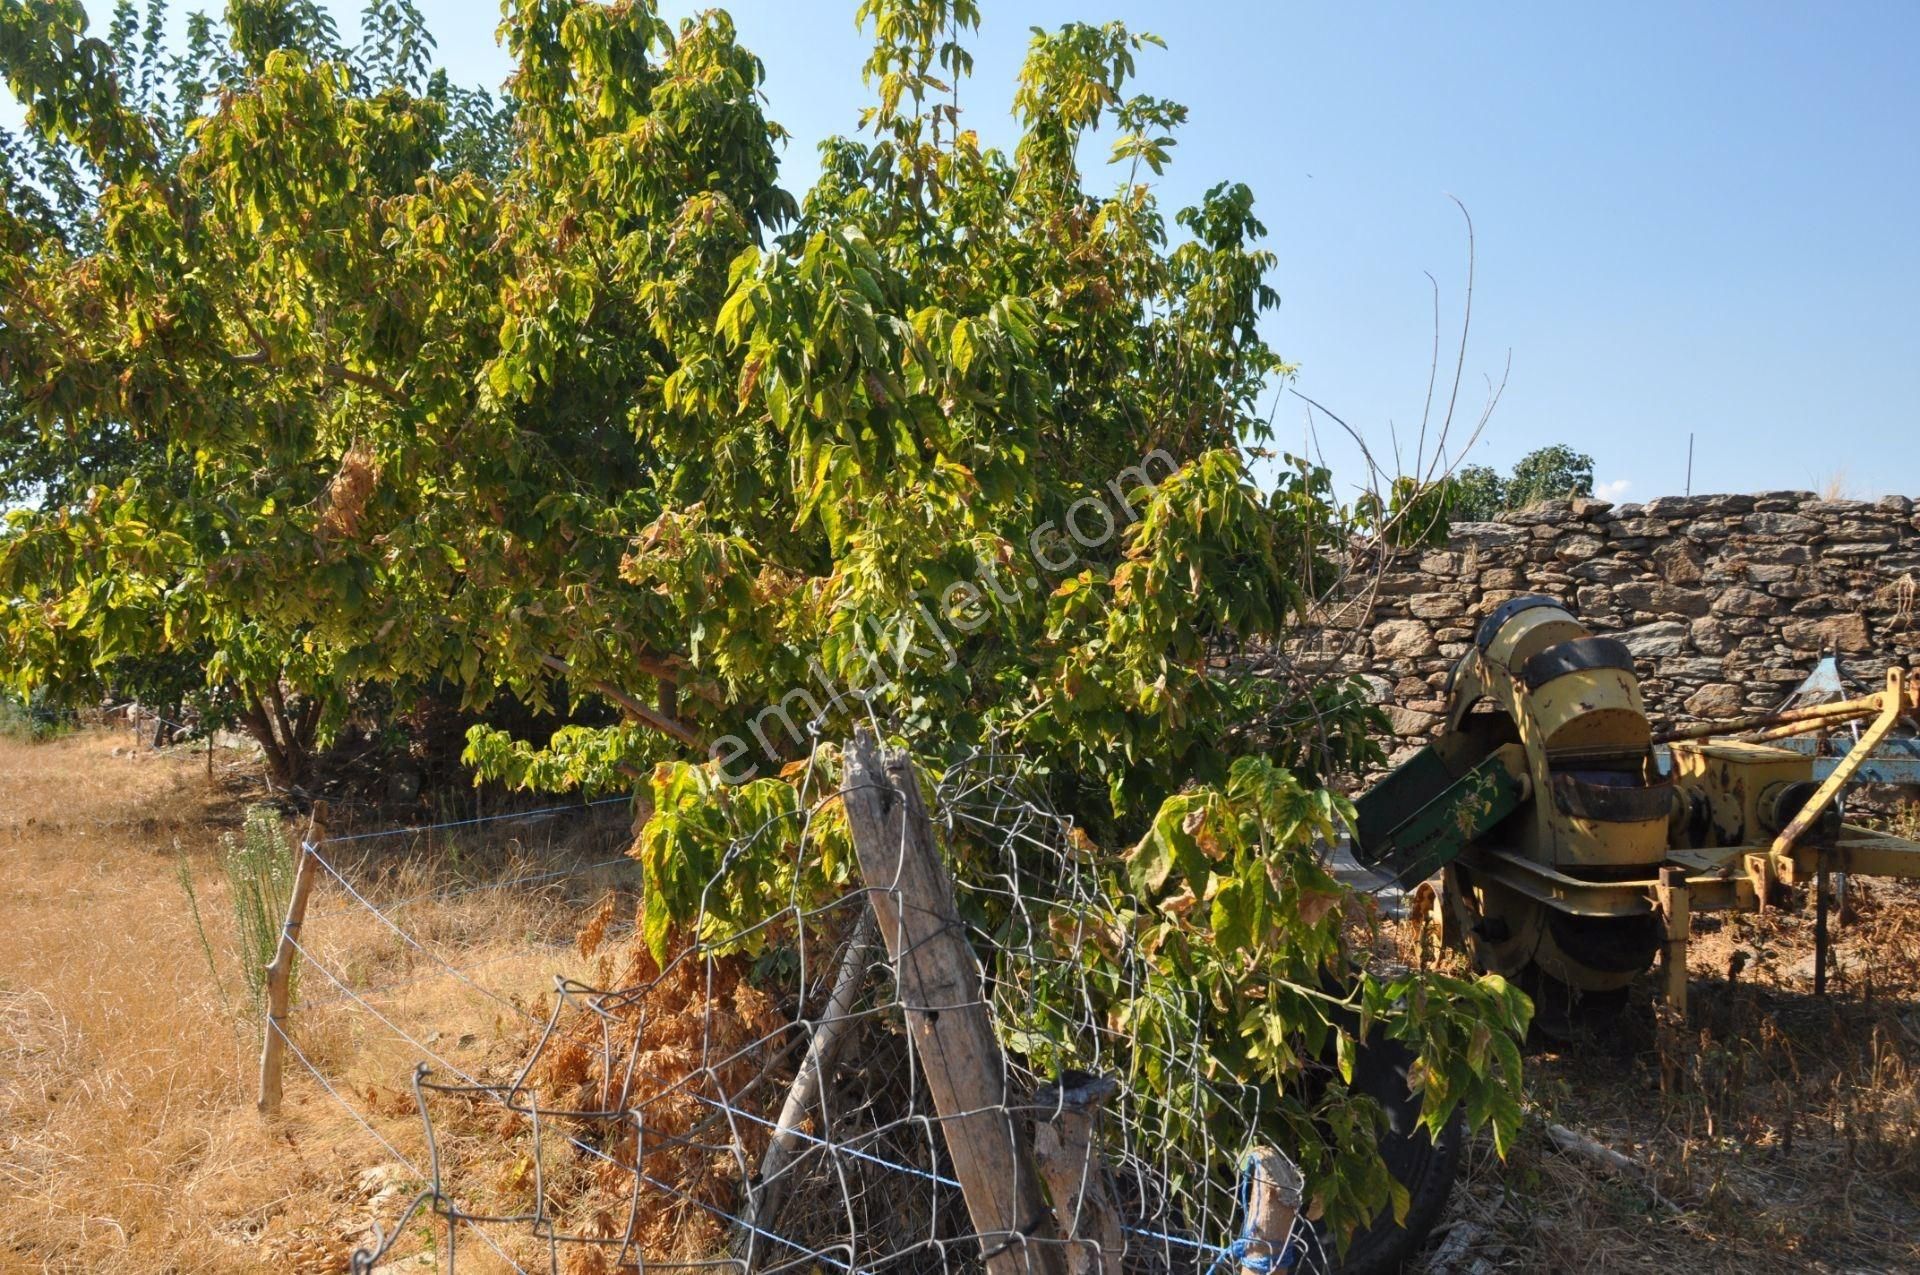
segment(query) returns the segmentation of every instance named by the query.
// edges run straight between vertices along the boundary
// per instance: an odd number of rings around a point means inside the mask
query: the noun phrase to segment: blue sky
[[[1599,483],[1633,501],[1683,489],[1688,433],[1695,434],[1694,491],[1821,487],[1836,479],[1853,495],[1920,494],[1920,69],[1920,5],[1910,3],[1545,6],[1476,4],[1281,5],[1222,0],[1170,5],[1128,0],[984,0],[974,79],[961,90],[965,121],[991,142],[1011,144],[1011,86],[1032,25],[1116,18],[1168,40],[1141,60],[1138,89],[1186,102],[1192,113],[1161,192],[1171,208],[1227,177],[1250,183],[1280,259],[1269,339],[1301,369],[1297,386],[1359,427],[1377,451],[1417,430],[1433,347],[1432,273],[1439,282],[1447,363],[1464,299],[1466,242],[1454,195],[1473,213],[1479,267],[1457,445],[1511,356],[1505,395],[1469,459],[1504,467],[1535,446],[1563,441],[1594,455]],[[741,37],[765,59],[770,114],[794,132],[786,179],[798,191],[811,179],[818,138],[852,130],[867,93],[856,74],[867,47],[848,0],[734,0]],[[461,81],[495,84],[507,73],[490,4],[423,3],[445,63]],[[1353,446],[1323,422],[1324,453],[1343,479],[1361,476]],[[1275,418],[1282,445],[1300,445],[1305,405],[1283,395]],[[358,3],[336,5],[348,30]]]

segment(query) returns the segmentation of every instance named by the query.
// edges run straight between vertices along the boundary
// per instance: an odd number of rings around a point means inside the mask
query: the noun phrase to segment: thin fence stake
[[[258,1110],[265,1115],[277,1114],[281,1104],[291,975],[300,930],[316,875],[318,860],[314,845],[324,838],[325,804],[316,803],[307,835],[302,839],[297,873],[275,955],[267,969],[268,1011],[260,1068]]]
[[[910,758],[898,753],[882,759],[874,736],[862,729],[847,750],[842,796],[868,897],[896,969],[896,981],[911,1040],[940,1118],[939,1123],[990,1275],[1065,1275],[1062,1247],[1042,1195],[1026,1126],[1011,1109],[1008,1072],[982,991],[980,973],[957,912],[952,883],[936,849],[933,830]]]
[[[853,1013],[868,971],[870,953],[877,937],[873,910],[863,907],[857,920],[821,1022],[812,1035],[808,1051],[789,1090],[754,1182],[749,1188],[741,1222],[734,1229],[731,1250],[743,1259],[747,1273],[754,1271],[765,1247],[756,1242],[761,1232],[775,1227],[790,1180],[785,1172],[807,1141],[798,1129],[810,1110],[816,1106],[848,1027],[855,1021]]]
[[[1120,1090],[1117,1082],[1110,1077],[1068,1071],[1057,1083],[1038,1089],[1034,1101],[1040,1119],[1036,1124],[1033,1141],[1040,1171],[1046,1180],[1057,1225],[1069,1242],[1067,1265],[1069,1275],[1121,1275],[1126,1243],[1106,1164],[1099,1154],[1099,1126],[1101,1105]]]

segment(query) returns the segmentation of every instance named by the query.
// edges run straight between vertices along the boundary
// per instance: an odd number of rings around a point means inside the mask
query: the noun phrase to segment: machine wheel
[[[1535,966],[1529,965],[1516,980],[1533,1002],[1535,1008],[1529,1031],[1536,1041],[1562,1045],[1579,1039],[1582,1035],[1602,1031],[1620,1015],[1629,1003],[1629,990],[1623,987],[1600,991],[1578,989],[1570,986]]]
[[[1651,915],[1617,918],[1594,918],[1564,914],[1497,882],[1477,877],[1469,868],[1456,864],[1447,871],[1445,902],[1477,968],[1509,977],[1538,998],[1558,990],[1572,1004],[1591,998],[1597,1005],[1611,1001],[1651,965],[1662,941],[1660,927]]]
[[[1339,1255],[1333,1237],[1316,1224],[1311,1233],[1310,1249],[1299,1269],[1350,1275],[1388,1275],[1424,1246],[1445,1209],[1459,1171],[1466,1138],[1465,1114],[1457,1109],[1435,1140],[1420,1125],[1421,1099],[1409,1090],[1408,1071],[1416,1055],[1402,1043],[1375,1036],[1363,1044],[1355,1060],[1353,1088],[1374,1098],[1387,1114],[1388,1128],[1378,1148],[1392,1175],[1409,1191],[1410,1205],[1404,1225],[1396,1225],[1390,1211],[1355,1233],[1343,1258]]]

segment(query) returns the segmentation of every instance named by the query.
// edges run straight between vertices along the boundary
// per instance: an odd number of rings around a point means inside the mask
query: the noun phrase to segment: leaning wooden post
[[[1120,1089],[1114,1079],[1069,1071],[1057,1083],[1044,1086],[1033,1096],[1037,1119],[1034,1134],[1035,1156],[1048,1188],[1056,1224],[1068,1243],[1066,1264],[1069,1275],[1121,1275],[1126,1241],[1104,1163],[1099,1152],[1098,1125],[1101,1105]]]
[[[302,840],[295,880],[275,955],[266,970],[268,1010],[260,1068],[258,1110],[264,1114],[277,1114],[281,1103],[291,973],[297,954],[295,943],[305,915],[308,900],[320,863],[314,848],[323,840],[326,817],[324,803],[317,803],[306,834]]]
[[[1011,1108],[1008,1074],[983,993],[980,972],[956,910],[952,884],[939,855],[911,761],[897,753],[882,760],[876,741],[863,729],[848,748],[842,794],[859,863],[879,929],[895,966],[895,981],[911,1041],[935,1105],[955,1176],[959,1181],[989,1275],[1065,1275],[1062,1247],[1043,1198],[1025,1125]]]
[[[758,1238],[776,1224],[790,1180],[786,1174],[805,1141],[798,1128],[818,1102],[848,1028],[856,1021],[855,1007],[865,981],[876,934],[873,911],[862,905],[821,1021],[813,1030],[808,1051],[789,1090],[754,1183],[749,1186],[743,1215],[735,1226],[730,1250],[744,1262],[747,1273],[753,1271],[764,1254]]]
[[[1241,1271],[1248,1275],[1267,1275],[1283,1260],[1303,1199],[1304,1178],[1297,1166],[1286,1156],[1274,1148],[1260,1147],[1250,1153],[1242,1168],[1246,1193],[1246,1221],[1240,1247]]]

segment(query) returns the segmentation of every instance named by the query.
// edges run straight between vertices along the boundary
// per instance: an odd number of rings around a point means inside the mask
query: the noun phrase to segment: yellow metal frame
[[[1528,656],[1588,631],[1561,607],[1539,606],[1515,615],[1481,648],[1468,652],[1455,669],[1446,737],[1463,731],[1474,701],[1491,697],[1504,710],[1523,746],[1536,809],[1505,846],[1471,845],[1455,861],[1477,887],[1504,890],[1551,912],[1590,918],[1658,917],[1666,997],[1684,1012],[1687,950],[1695,912],[1760,910],[1780,899],[1786,886],[1817,879],[1820,946],[1824,957],[1825,877],[1834,871],[1900,878],[1920,878],[1920,843],[1850,825],[1812,845],[1802,842],[1904,715],[1920,711],[1920,681],[1898,666],[1887,671],[1885,690],[1857,699],[1688,728],[1654,738],[1647,729],[1637,680],[1629,670],[1600,667],[1570,671],[1530,689],[1517,674]],[[1754,757],[1733,759],[1758,782],[1767,772],[1761,744],[1872,717],[1870,726],[1770,843],[1759,839],[1774,828],[1774,815],[1758,816],[1764,789],[1728,788],[1741,809],[1741,824],[1720,823],[1720,838],[1744,844],[1675,849],[1667,817],[1593,820],[1556,806],[1555,767],[1586,757],[1603,769],[1645,751],[1651,743],[1744,735]],[[1675,777],[1686,764],[1710,765],[1716,745],[1704,745],[1690,764],[1676,748]],[[1451,874],[1449,890],[1462,888]]]
[[[1920,878],[1920,843],[1849,824],[1831,844],[1802,845],[1800,840],[1845,789],[1859,767],[1902,718],[1919,707],[1920,687],[1898,667],[1888,670],[1885,691],[1768,731],[1764,738],[1778,738],[1789,732],[1826,728],[1871,714],[1874,720],[1857,743],[1770,844],[1707,849],[1669,849],[1663,861],[1609,881],[1577,877],[1518,853],[1478,846],[1462,855],[1459,863],[1477,875],[1553,909],[1572,915],[1596,917],[1658,916],[1662,927],[1661,959],[1665,999],[1684,1014],[1686,999],[1686,952],[1696,911],[1754,911],[1768,906],[1784,887],[1837,872],[1896,878]],[[1824,985],[1824,951],[1820,952],[1816,982]]]
[[[1667,998],[1684,1011],[1684,980],[1680,981],[1693,913],[1722,911],[1756,911],[1767,904],[1770,892],[1793,880],[1778,872],[1771,853],[1746,846],[1706,851],[1678,849],[1646,875],[1608,881],[1574,877],[1515,853],[1481,847],[1465,852],[1457,862],[1472,873],[1561,912],[1576,916],[1615,918],[1654,914],[1662,918],[1664,930],[1663,965]],[[1920,879],[1920,842],[1848,824],[1837,841],[1829,846],[1796,846],[1786,858],[1799,873],[1842,872],[1893,878]]]

